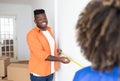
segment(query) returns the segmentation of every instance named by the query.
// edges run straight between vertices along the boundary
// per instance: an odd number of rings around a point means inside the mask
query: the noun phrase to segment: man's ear
[[[36,24],[36,20],[34,20],[35,25]]]

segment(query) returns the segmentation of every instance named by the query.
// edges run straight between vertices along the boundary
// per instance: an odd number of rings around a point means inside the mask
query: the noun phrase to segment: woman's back
[[[76,26],[77,34],[77,40],[78,44],[83,52],[83,54],[86,58],[86,59],[92,63],[92,65],[91,67],[87,67],[81,70],[77,71],[77,72],[73,81],[120,81],[119,79],[120,77],[120,41],[120,0],[91,0],[84,10],[85,11],[81,13]]]
[[[118,74],[119,70],[117,67],[112,69],[114,70],[110,73],[111,72],[99,72],[93,69],[91,68],[93,67],[88,66],[90,67],[86,67],[76,72],[75,76],[73,81],[120,81],[119,77],[118,79],[119,73]]]

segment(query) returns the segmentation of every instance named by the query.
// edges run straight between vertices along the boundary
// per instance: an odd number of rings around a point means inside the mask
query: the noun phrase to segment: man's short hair
[[[37,9],[35,10],[34,11],[34,16],[40,14],[45,14],[45,10],[43,9]]]

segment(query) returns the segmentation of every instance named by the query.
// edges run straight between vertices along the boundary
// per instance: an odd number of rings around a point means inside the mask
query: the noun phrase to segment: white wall
[[[90,0],[58,0],[54,3],[58,4],[56,6],[57,9],[55,9],[56,11],[56,16],[57,20],[56,24],[57,23],[55,27],[58,27],[56,28],[55,28],[57,35],[59,46],[63,51],[63,52],[71,57],[83,66],[85,66],[83,67],[87,66],[91,64],[83,58],[85,57],[83,57],[81,52],[80,51],[80,47],[77,46],[76,37],[76,33],[75,28],[78,18],[78,17],[80,13],[84,7],[88,2]],[[73,79],[73,77],[76,71],[82,67],[80,67],[77,65],[75,63],[71,62],[71,63],[67,65],[63,64],[60,64],[60,69],[56,76],[56,81],[72,81]]]
[[[22,60],[30,58],[29,57],[29,52],[26,41],[26,35],[28,31],[32,28],[32,14],[31,16],[32,10],[31,12],[32,9],[30,5],[22,5],[18,4],[20,5],[10,4],[0,4],[0,14],[13,15],[17,16],[16,17],[16,26],[17,40],[17,46],[18,54],[17,52],[18,56],[18,60]]]

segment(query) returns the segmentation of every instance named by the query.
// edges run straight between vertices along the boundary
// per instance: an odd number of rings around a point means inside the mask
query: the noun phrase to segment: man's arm
[[[66,64],[70,62],[70,60],[66,57],[58,57],[50,55],[44,60],[49,61],[54,61],[61,62]]]

